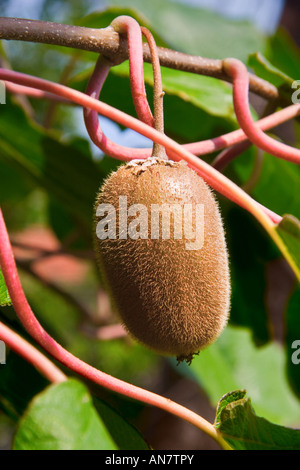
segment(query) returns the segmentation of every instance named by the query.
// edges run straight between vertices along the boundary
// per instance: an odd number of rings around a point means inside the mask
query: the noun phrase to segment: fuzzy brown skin
[[[182,162],[178,163],[159,159],[149,159],[145,162],[134,161],[122,166],[106,180],[97,198],[95,208],[102,203],[109,203],[118,209],[120,196],[126,195],[128,207],[133,204],[144,204],[150,210],[150,204],[191,204],[204,204],[204,246],[198,250],[186,250],[186,238],[175,239],[171,225],[171,239],[151,239],[151,226],[149,214],[149,239],[118,239],[118,230],[116,239],[95,240],[95,247],[100,268],[116,309],[125,327],[135,339],[162,354],[177,356],[178,360],[189,358],[215,340],[220,334],[227,322],[230,302],[230,282],[227,252],[223,226],[217,203],[209,187],[195,172]],[[99,222],[100,217],[95,217],[95,224]]]

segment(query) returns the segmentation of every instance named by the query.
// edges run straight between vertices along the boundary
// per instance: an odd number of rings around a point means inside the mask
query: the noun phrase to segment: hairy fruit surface
[[[134,160],[122,166],[106,180],[97,197],[95,208],[95,247],[98,263],[113,304],[129,334],[148,347],[162,354],[177,356],[178,360],[188,359],[217,339],[227,322],[230,302],[230,281],[227,251],[222,220],[217,203],[211,190],[203,180],[183,162],[176,162],[155,158],[144,160]]]

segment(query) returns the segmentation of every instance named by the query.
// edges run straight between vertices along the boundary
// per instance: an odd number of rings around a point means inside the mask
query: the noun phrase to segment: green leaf
[[[92,399],[86,387],[81,383],[72,379],[59,384],[51,385],[33,399],[19,423],[15,436],[13,446],[13,450],[113,450],[118,448],[97,413],[93,405]]]
[[[214,407],[220,398],[229,390],[247,389],[252,398],[255,408],[259,414],[274,422],[288,426],[296,426],[300,420],[300,413],[299,402],[287,382],[285,366],[286,361],[284,348],[273,342],[257,348],[251,338],[251,333],[246,329],[228,325],[216,342],[200,352],[193,360],[191,366],[182,364],[175,369],[185,374],[200,385],[209,398],[210,402]]]
[[[276,86],[278,88],[283,87],[290,92],[292,83],[293,83],[294,79],[290,77],[274,66],[260,53],[256,52],[257,53],[250,54],[248,61],[248,65],[254,70],[255,74]]]
[[[217,428],[220,425],[221,421],[221,414],[225,407],[229,404],[236,401],[244,398],[246,394],[246,390],[235,390],[235,391],[225,394],[219,401],[217,407],[215,420],[214,424]]]
[[[2,271],[0,268],[0,306],[7,306],[12,304],[5,282]]]
[[[286,258],[289,262],[300,283],[300,221],[295,217],[288,214],[284,215],[282,220],[276,227],[276,231],[280,238],[280,245],[282,245],[282,251]]]
[[[288,32],[282,28],[279,28],[276,33],[276,34],[270,37],[267,44],[265,55],[270,62],[278,69],[283,73],[295,79],[299,79],[300,75],[300,55],[299,48],[293,40]]]
[[[167,68],[162,68],[162,75],[163,89],[167,95],[175,95],[185,102],[188,102],[198,107],[209,114],[220,117],[236,121],[232,101],[232,95],[231,88],[225,83],[219,80],[209,77],[201,76]],[[145,64],[144,71],[145,80],[148,84],[153,85],[153,78],[151,66]],[[113,69],[115,73],[124,73],[124,64]],[[125,68],[127,72],[128,67]]]
[[[28,301],[36,315],[43,323],[44,328],[60,342],[66,347],[70,348],[72,343],[78,339],[78,324],[80,312],[77,307],[68,298],[68,291],[80,302],[81,298],[81,286],[75,284],[72,291],[71,287],[61,289],[66,292],[66,295],[62,294],[51,287],[38,278],[26,272],[21,272],[20,276],[23,288]]]
[[[252,407],[250,399],[244,397],[244,391],[235,391],[224,396],[219,402],[216,415],[217,415],[216,426],[228,443],[236,450],[300,450],[300,430],[285,427],[274,424],[267,420],[256,415]]]

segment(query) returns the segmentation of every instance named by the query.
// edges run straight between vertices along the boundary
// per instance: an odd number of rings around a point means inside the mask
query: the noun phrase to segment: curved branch
[[[136,111],[139,118],[141,120],[150,126],[154,127],[154,119],[147,99],[144,79],[143,66],[143,46],[141,29],[136,20],[128,16],[119,16],[112,21],[111,26],[118,34],[127,33],[128,43],[129,65],[129,70],[131,90],[132,95]]]
[[[69,47],[92,52],[101,53],[111,60],[115,63],[128,59],[128,49],[127,40],[121,36],[110,27],[99,29],[68,25],[63,24],[18,18],[0,17],[0,39],[27,41]],[[212,59],[191,55],[165,48],[159,47],[158,52],[161,66],[202,75],[210,76],[230,82],[232,82],[231,76],[230,78],[223,69],[222,60]],[[268,100],[279,100],[281,97],[276,87],[260,78],[250,73],[249,75],[250,91]],[[148,45],[144,43],[144,61],[151,63],[151,55]]]

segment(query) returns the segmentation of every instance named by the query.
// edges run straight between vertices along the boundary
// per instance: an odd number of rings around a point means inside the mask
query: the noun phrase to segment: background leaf
[[[231,164],[230,168],[231,172],[230,175],[237,183],[243,187],[248,184],[251,179],[251,175],[255,175],[253,182],[247,190],[251,196],[273,211],[279,214],[293,214],[295,217],[300,218],[300,194],[298,190],[300,183],[300,170],[299,166],[265,153],[258,155],[256,150],[253,146],[250,150],[244,153]],[[225,172],[229,175],[229,171]]]
[[[248,63],[250,67],[254,70],[255,74],[267,81],[274,84],[278,88],[283,85],[287,85],[290,89],[293,79],[274,66],[259,52],[255,52],[249,56]]]
[[[279,28],[274,35],[270,37],[267,43],[266,51],[265,55],[270,62],[281,71],[294,79],[298,79],[300,75],[300,58],[299,47],[284,28]]]
[[[234,57],[238,58],[242,60],[247,60],[248,53],[258,50],[263,51],[266,45],[264,36],[252,25],[245,21],[237,22],[227,19],[207,10],[166,0],[154,0],[150,2],[143,0],[109,0],[109,4],[134,8],[139,12],[154,26],[154,30],[158,31],[171,48],[198,55],[215,58]]]

